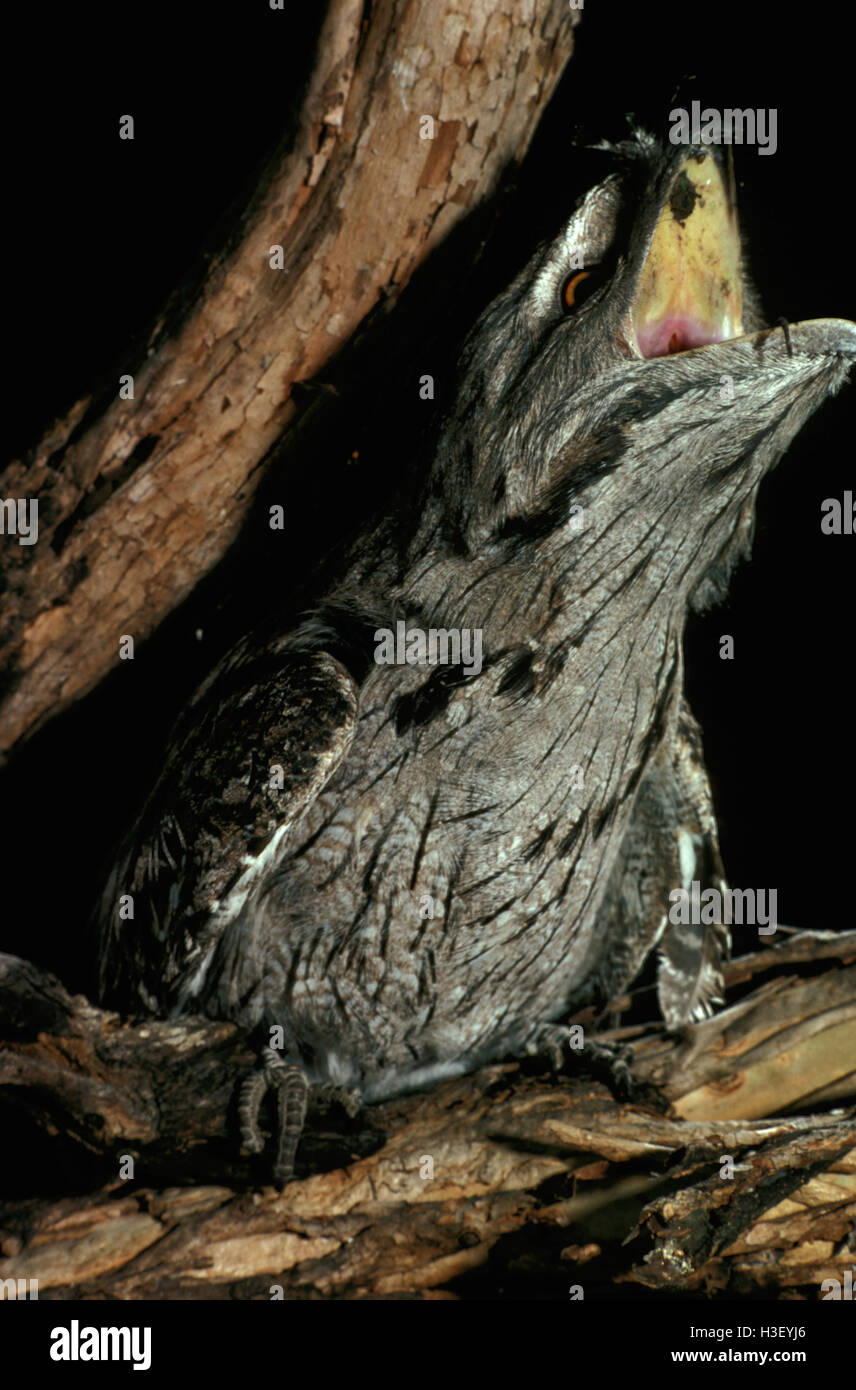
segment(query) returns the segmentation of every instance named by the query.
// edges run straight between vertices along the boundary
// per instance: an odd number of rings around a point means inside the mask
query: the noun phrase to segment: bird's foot
[[[273,1183],[282,1190],[293,1175],[296,1152],[303,1129],[308,1105],[339,1104],[352,1119],[362,1107],[362,1096],[358,1089],[328,1084],[312,1085],[301,1065],[283,1059],[273,1048],[265,1048],[261,1058],[260,1067],[245,1078],[241,1086],[238,1105],[242,1143],[245,1150],[252,1155],[260,1154],[266,1145],[260,1124],[261,1107],[268,1091],[274,1091],[276,1099],[276,1157],[272,1170]]]
[[[633,1049],[626,1044],[590,1039],[581,1034],[581,1030],[546,1021],[535,1028],[526,1044],[525,1050],[528,1055],[547,1055],[554,1072],[563,1071],[570,1055],[576,1064],[606,1083],[616,1099],[633,1103],[652,1105],[659,1109],[663,1108],[662,1098],[650,1085],[636,1081],[631,1072]]]
[[[549,1059],[552,1070],[558,1072],[564,1068],[566,1060],[566,1049],[569,1045],[569,1032],[567,1028],[555,1023],[540,1023],[527,1040],[525,1047],[526,1054],[530,1056],[545,1056]]]
[[[252,1155],[260,1154],[264,1147],[264,1139],[260,1125],[260,1113],[263,1100],[268,1090],[274,1091],[276,1098],[276,1157],[272,1171],[273,1183],[280,1188],[284,1187],[293,1174],[297,1146],[303,1129],[311,1085],[304,1070],[299,1064],[287,1062],[269,1047],[263,1054],[260,1068],[250,1074],[242,1083],[239,1100],[239,1114],[243,1147]]]
[[[359,1113],[363,1106],[362,1094],[358,1088],[351,1088],[327,1083],[312,1086],[310,1093],[310,1103],[313,1107],[334,1104],[339,1104],[350,1118],[354,1118]]]

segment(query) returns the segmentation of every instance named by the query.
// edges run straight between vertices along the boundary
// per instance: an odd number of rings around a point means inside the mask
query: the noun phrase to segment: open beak
[[[645,358],[659,357],[742,336],[741,252],[733,188],[727,186],[720,164],[709,153],[693,152],[678,171],[656,227],[631,311],[631,323],[637,351]]]

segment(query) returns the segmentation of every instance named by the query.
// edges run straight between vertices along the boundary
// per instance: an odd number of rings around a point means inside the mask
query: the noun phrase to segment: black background
[[[743,222],[767,320],[854,316],[852,174],[852,22],[846,7],[787,12],[778,6],[646,6],[587,0],[574,55],[522,170],[510,172],[495,203],[476,215],[412,283],[377,348],[347,353],[324,376],[343,384],[343,403],[313,469],[325,486],[288,473],[289,529],[276,544],[239,544],[214,576],[91,696],[45,727],[12,761],[0,787],[4,817],[3,948],[51,966],[74,988],[88,985],[89,956],[82,929],[112,848],[160,764],[160,745],[179,704],[224,644],[292,591],[301,570],[362,496],[370,500],[414,456],[425,419],[412,382],[425,370],[451,381],[454,341],[540,238],[554,232],[581,188],[586,161],[573,142],[625,135],[628,115],[662,133],[675,104],[777,108],[778,152],[736,151]],[[94,384],[135,368],[135,347],[178,282],[199,283],[206,252],[220,246],[297,107],[322,7],[305,4],[278,12],[244,1],[230,5],[39,6],[6,31],[5,90],[7,233],[5,434],[11,455],[35,442],[44,426]],[[754,557],[736,573],[727,604],[688,624],[687,693],[704,730],[728,875],[735,886],[778,889],[780,921],[812,929],[853,926],[849,891],[854,760],[850,724],[853,537],[822,537],[820,502],[854,487],[852,394],[847,389],[814,417],[761,490]],[[442,288],[461,254],[473,259],[467,294],[444,303]],[[396,315],[421,347],[395,360]],[[726,632],[735,638],[736,660],[719,660],[719,638]],[[119,141],[118,118],[133,113],[137,138]],[[361,463],[344,479],[345,461],[357,445]]]

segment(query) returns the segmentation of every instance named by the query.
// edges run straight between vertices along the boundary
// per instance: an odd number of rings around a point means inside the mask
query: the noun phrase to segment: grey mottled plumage
[[[713,195],[695,172],[712,166],[640,136],[620,152],[617,173],[588,195],[566,226],[482,316],[463,351],[457,399],[443,429],[421,506],[412,520],[395,518],[354,551],[346,574],[293,633],[245,641],[202,687],[174,735],[163,773],[110,878],[101,909],[102,994],[125,1007],[207,1013],[255,1029],[283,1028],[284,1047],[244,1095],[242,1119],[250,1137],[261,1092],[270,1081],[284,1098],[278,1177],[288,1177],[310,1085],[375,1099],[554,1041],[553,1021],[584,1001],[603,1005],[632,979],[656,942],[661,952],[659,998],[669,1025],[704,1016],[720,989],[724,929],[667,926],[668,892],[691,879],[724,883],[698,731],[683,700],[682,635],[687,611],[723,594],[734,561],[749,547],[758,484],[808,416],[843,380],[856,351],[856,327],[833,319],[768,330],[744,307],[743,334],[726,341],[644,358],[639,348],[640,300],[657,227],[680,236]],[[409,628],[483,630],[483,668],[375,664],[375,631],[403,619]],[[561,296],[581,252],[591,293],[569,312]],[[123,892],[134,896],[134,918],[123,922],[115,909]],[[722,274],[723,297],[739,290]]]

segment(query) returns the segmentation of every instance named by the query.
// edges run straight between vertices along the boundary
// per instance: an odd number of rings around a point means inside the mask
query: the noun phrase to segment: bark
[[[5,1146],[10,1180],[29,1195],[0,1207],[0,1279],[38,1279],[42,1298],[304,1298],[465,1297],[494,1292],[567,1299],[571,1288],[626,1298],[643,1288],[708,1296],[833,1297],[856,1262],[851,1235],[856,1221],[856,1046],[856,932],[802,936],[731,964],[734,986],[776,972],[715,1017],[671,1040],[656,1026],[617,1029],[605,1036],[633,1041],[635,1078],[659,1086],[672,1111],[618,1102],[603,1085],[579,1075],[550,1077],[537,1064],[508,1063],[369,1110],[353,1121],[332,1110],[312,1117],[296,1179],[282,1193],[252,1183],[254,1170],[237,1161],[230,1096],[251,1055],[231,1025],[195,1020],[124,1025],[23,961],[2,957],[0,1095],[16,1135],[21,1112],[32,1119],[28,1140]],[[34,1200],[27,1185],[60,1134],[73,1158],[53,1178],[60,1189],[74,1171],[81,1195]],[[134,1175],[119,1180],[120,1163],[134,1156]]]
[[[241,222],[238,244],[212,262],[206,285],[177,330],[163,314],[152,330],[143,361],[126,364],[135,377],[134,401],[91,397],[77,402],[23,461],[12,464],[0,485],[3,497],[39,498],[39,544],[3,546],[7,585],[0,648],[8,688],[0,714],[0,752],[95,685],[118,660],[120,636],[146,637],[217,562],[238,534],[258,486],[266,454],[295,419],[295,385],[313,378],[374,312],[388,313],[416,269],[465,214],[488,196],[508,162],[520,160],[571,51],[573,12],[563,0],[540,5],[513,0],[471,0],[453,12],[428,0],[331,0],[296,139],[277,159]],[[277,244],[284,249],[284,269],[270,269],[270,251]],[[420,138],[420,117],[434,120],[434,139]]]

